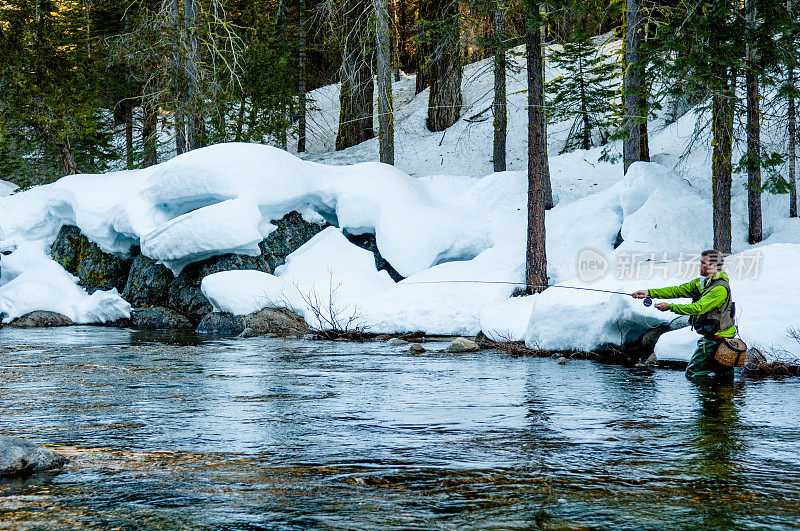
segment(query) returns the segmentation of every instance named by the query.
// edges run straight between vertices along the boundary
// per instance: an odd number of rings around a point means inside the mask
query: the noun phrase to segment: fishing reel
[[[649,307],[652,306],[653,303],[652,298],[648,297],[643,299],[643,303],[645,307]]]

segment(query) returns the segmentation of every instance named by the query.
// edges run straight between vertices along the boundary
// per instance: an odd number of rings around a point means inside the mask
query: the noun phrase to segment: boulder
[[[410,352],[414,354],[420,354],[426,352],[426,350],[422,345],[418,343],[415,343],[410,346],[409,351]]]
[[[35,472],[57,468],[62,466],[69,462],[67,458],[53,451],[28,441],[14,437],[0,435],[0,477],[8,477],[29,474]]]
[[[744,369],[747,371],[758,371],[768,365],[768,362],[759,349],[752,347],[747,349],[744,365]]]
[[[169,308],[161,307],[154,307],[152,308],[136,308],[131,311],[130,326],[136,328],[147,330],[168,329],[178,329],[193,328],[193,324],[188,318]]]
[[[663,324],[647,330],[643,335],[641,339],[641,346],[648,352],[652,352],[654,349],[658,339],[663,334],[670,331],[670,326],[666,324]]]
[[[274,309],[269,307],[245,316],[237,316],[227,313],[216,312],[206,315],[201,321],[196,331],[198,334],[221,335],[242,335],[242,337],[259,336],[269,334],[277,336],[296,336],[301,337],[309,331],[308,327],[303,318],[288,310],[282,308]],[[248,330],[247,336],[243,333]]]
[[[250,328],[255,335],[262,335],[271,334],[279,336],[296,336],[300,337],[308,333],[309,327],[302,317],[284,308],[265,308],[244,317],[245,327]]]
[[[406,278],[401,275],[392,267],[390,263],[383,258],[378,248],[375,235],[370,233],[355,235],[346,233],[345,235],[349,241],[355,245],[373,253],[375,260],[375,265],[378,270],[386,270],[392,279],[398,282]]]
[[[408,342],[403,340],[399,338],[392,338],[386,343],[390,346],[403,346],[408,344]]]
[[[200,322],[196,330],[197,334],[218,335],[227,335],[234,336],[242,334],[245,329],[245,316],[235,316],[229,313],[217,312],[206,314]]]
[[[329,225],[307,222],[296,210],[286,214],[283,218],[270,222],[278,228],[268,235],[259,245],[264,259],[269,268],[271,274],[277,267],[285,263],[285,258]]]
[[[454,353],[467,352],[471,352],[479,350],[479,346],[474,342],[463,337],[459,337],[454,340],[446,347],[445,352]]]
[[[75,324],[71,319],[59,313],[47,311],[35,311],[14,319],[8,326],[20,328],[39,328],[52,327],[71,326]]]
[[[127,281],[132,260],[124,259],[102,251],[96,244],[90,241],[74,226],[62,226],[51,248],[53,259],[61,265],[65,270],[78,277],[80,285],[84,287],[90,294],[98,290],[108,290],[115,288],[122,293]]]
[[[235,270],[255,270],[272,273],[263,256],[251,256],[231,254],[226,254],[190,264],[184,268],[171,284],[169,289],[167,306],[188,317],[192,323],[197,324],[208,314],[212,312],[212,307],[200,290],[201,281],[205,276],[222,271]],[[241,333],[241,329],[235,333]]]
[[[172,272],[165,266],[146,256],[139,254],[133,259],[128,277],[121,296],[133,306],[139,308],[165,306],[168,302],[170,286],[174,279]]]

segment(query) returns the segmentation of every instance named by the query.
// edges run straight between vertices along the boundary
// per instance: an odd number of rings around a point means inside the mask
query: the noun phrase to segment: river
[[[426,353],[417,356],[383,343],[292,341],[278,339],[206,340],[193,335],[157,334],[102,327],[74,327],[62,329],[0,330],[0,432],[48,444],[72,460],[64,469],[0,483],[0,527],[64,528],[83,527],[346,529],[401,528],[624,528],[639,529],[800,528],[800,378],[737,379],[733,385],[699,385],[686,381],[680,371],[638,369],[579,360],[561,366],[550,359],[514,356],[489,350],[466,354]]]

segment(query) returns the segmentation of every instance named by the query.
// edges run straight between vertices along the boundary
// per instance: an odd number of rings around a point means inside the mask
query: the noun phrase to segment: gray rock
[[[426,350],[422,345],[418,343],[415,343],[410,346],[409,350],[411,353],[418,354],[426,352]]]
[[[131,311],[130,326],[136,328],[148,330],[165,329],[180,329],[193,328],[193,325],[189,319],[174,310],[163,307],[154,307],[152,308],[136,308]]]
[[[247,329],[254,336],[268,335],[285,337],[290,336],[303,337],[309,330],[307,325],[301,317],[288,310],[282,308],[276,309],[266,308],[245,316],[235,316],[231,314],[216,312],[207,314],[201,321],[196,330],[197,334],[220,335],[243,335]]]
[[[218,335],[226,335],[235,336],[240,334],[246,329],[244,316],[235,316],[229,313],[213,312],[204,316],[200,322],[196,330],[197,334]]]
[[[383,258],[378,248],[375,235],[370,233],[366,233],[358,235],[345,234],[348,240],[355,245],[373,253],[375,259],[375,263],[378,270],[386,270],[392,279],[398,282],[405,278],[396,271],[389,262]]]
[[[238,338],[248,338],[257,336],[257,335],[252,328],[245,328],[241,333],[236,336]]]
[[[67,458],[53,451],[28,441],[10,436],[0,436],[0,477],[8,477],[29,474],[35,472],[57,468],[62,466],[69,462]]]
[[[564,357],[560,357],[556,359],[556,362],[560,365],[564,365],[568,363],[568,359]]]
[[[657,326],[646,331],[643,335],[641,341],[643,347],[648,351],[652,351],[655,347],[657,341],[660,336],[666,332],[670,331],[670,326],[665,324]]]
[[[58,313],[46,311],[35,311],[16,318],[8,326],[20,328],[31,328],[52,327],[71,326],[75,324],[70,318]]]
[[[463,337],[459,337],[454,340],[446,347],[445,352],[454,353],[467,352],[471,352],[479,350],[479,346],[474,342]]]
[[[122,293],[127,281],[132,260],[121,258],[104,252],[94,243],[90,241],[74,226],[63,226],[51,247],[53,259],[68,271],[78,277],[80,285],[84,287],[89,293],[99,290],[108,290],[115,288]]]
[[[167,306],[186,316],[195,324],[200,322],[204,316],[212,312],[212,307],[200,290],[200,284],[203,277],[218,272],[232,270],[256,270],[270,273],[272,272],[262,255],[256,257],[241,255],[227,254],[190,264],[186,267],[170,285]],[[241,332],[243,328],[234,333],[235,335]]]
[[[122,295],[125,300],[135,307],[152,307],[165,306],[168,301],[170,286],[174,279],[172,272],[165,266],[152,259],[140,254],[134,258]]]
[[[398,338],[392,338],[386,343],[390,346],[403,346],[408,344],[408,342]]]
[[[272,220],[272,224],[278,228],[259,244],[263,257],[270,269],[270,273],[279,266],[284,264],[286,256],[296,250],[315,235],[328,226],[327,224],[322,225],[305,221],[298,212],[292,211],[279,220]]]
[[[768,364],[767,360],[760,351],[760,350],[754,347],[750,347],[746,352],[746,356],[744,365],[744,369],[748,371],[757,371]]]
[[[265,308],[261,310],[248,315],[244,319],[245,327],[251,329],[255,335],[264,335],[268,334],[272,335],[286,337],[290,336],[303,337],[310,329],[302,317],[284,308]]]

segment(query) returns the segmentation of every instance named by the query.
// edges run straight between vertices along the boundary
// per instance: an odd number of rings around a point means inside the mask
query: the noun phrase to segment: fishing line
[[[447,280],[445,281],[428,281],[408,282],[404,284],[431,284],[454,283],[490,284],[518,285],[533,288],[558,288],[580,290],[625,295],[630,297],[630,293],[592,288],[557,285],[542,285],[530,284],[522,282],[496,281],[462,280]],[[652,298],[646,297],[643,301],[644,307],[650,307],[652,304]]]

